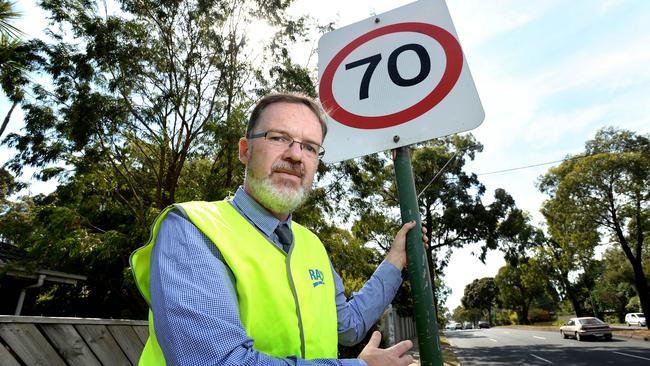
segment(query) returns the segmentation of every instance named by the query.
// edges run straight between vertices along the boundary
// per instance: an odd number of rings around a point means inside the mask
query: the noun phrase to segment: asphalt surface
[[[650,342],[634,339],[617,337],[615,333],[612,341],[596,340],[578,341],[574,339],[563,339],[559,332],[539,331],[500,328],[469,330],[446,331],[445,334],[462,366],[483,365],[635,365],[650,365]]]

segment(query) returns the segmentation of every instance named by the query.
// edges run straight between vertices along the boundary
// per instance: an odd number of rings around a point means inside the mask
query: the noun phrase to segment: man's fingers
[[[407,355],[405,356],[400,358],[399,361],[400,365],[403,366],[408,366],[412,364],[413,364],[414,360],[412,356],[411,355]]]
[[[381,333],[378,331],[374,331],[369,341],[367,346],[370,346],[374,348],[378,348],[380,344],[381,340]]]
[[[405,341],[400,342],[393,346],[389,348],[388,349],[395,354],[399,356],[400,356],[409,350],[413,347],[413,343],[409,340],[405,340]]]
[[[416,221],[414,220],[408,222],[403,225],[399,232],[400,233],[404,235],[416,225]]]

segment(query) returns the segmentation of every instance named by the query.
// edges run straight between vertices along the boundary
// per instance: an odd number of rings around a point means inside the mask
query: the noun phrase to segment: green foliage
[[[135,287],[128,269],[130,253],[147,240],[150,224],[160,209],[175,201],[223,199],[243,181],[243,167],[238,160],[237,142],[244,133],[248,112],[260,89],[276,90],[279,85],[314,96],[314,88],[307,71],[292,63],[287,54],[279,58],[275,49],[255,50],[265,60],[254,65],[246,29],[254,21],[263,21],[278,31],[271,43],[289,45],[311,27],[285,14],[291,1],[278,2],[221,0],[197,1],[119,1],[107,7],[120,10],[106,12],[102,3],[47,0],[40,4],[50,15],[52,41],[35,40],[0,49],[2,90],[24,109],[25,128],[5,141],[18,152],[7,166],[15,175],[35,167],[37,179],[59,179],[57,190],[48,196],[22,197],[13,203],[5,199],[21,188],[8,170],[0,172],[1,203],[0,228],[3,240],[28,252],[23,265],[86,275],[89,279],[76,286],[58,286],[43,293],[30,311],[44,314],[115,317],[144,317],[146,307]],[[351,249],[358,257],[340,258],[347,279],[368,278],[367,267],[377,262],[357,241],[339,251]],[[316,190],[308,202],[295,217],[317,231],[328,229],[321,210],[328,208],[322,189]],[[364,265],[349,265],[360,258],[368,258]],[[275,77],[256,78],[271,69]],[[33,70],[42,76],[35,80],[27,76]],[[9,72],[11,63],[25,72]]]
[[[12,20],[21,16],[21,14],[14,10],[15,3],[7,0],[0,0],[0,42],[4,43],[9,41],[9,39],[19,37],[17,36],[23,33],[17,28],[11,24],[11,20]]]
[[[538,274],[544,272],[543,267],[534,259],[528,259],[524,262],[520,262],[516,267],[509,263],[500,269],[494,279],[495,283],[498,288],[500,300],[503,308],[514,310],[517,314],[517,319],[520,324],[528,324],[528,319],[529,311],[531,307],[535,302],[544,304],[553,302],[552,287],[547,278]]]
[[[531,324],[543,322],[547,322],[552,321],[554,317],[552,313],[549,311],[545,309],[539,308],[531,308],[529,311],[528,316],[528,320],[529,320]]]
[[[498,300],[499,292],[493,277],[486,277],[481,279],[476,279],[465,287],[464,294],[461,300],[461,302],[466,309],[476,309],[487,316],[487,318],[491,323],[492,319],[492,309],[498,305]]]
[[[614,242],[618,244],[631,266],[634,277],[634,282],[644,312],[650,313],[650,295],[643,256],[647,250],[648,242],[647,238],[650,233],[650,140],[648,136],[641,136],[629,131],[607,128],[597,131],[595,138],[586,143],[584,153],[567,160],[541,178],[539,188],[551,197],[545,205],[554,231],[553,235],[559,240],[583,248],[587,251],[602,242]]]

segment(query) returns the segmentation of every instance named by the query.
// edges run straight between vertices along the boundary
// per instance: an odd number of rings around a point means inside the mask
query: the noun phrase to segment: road
[[[462,366],[483,365],[635,365],[650,365],[650,342],[639,340],[614,336],[613,341],[595,340],[589,340],[580,342],[573,339],[563,339],[558,332],[537,331],[502,328],[449,331],[444,332]]]

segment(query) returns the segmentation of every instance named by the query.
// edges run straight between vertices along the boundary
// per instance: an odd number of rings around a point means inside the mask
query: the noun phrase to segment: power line
[[[478,173],[477,176],[488,175],[500,173],[513,171],[525,169],[535,167],[553,164],[563,162],[569,160],[576,159],[576,157],[572,157],[574,158],[569,158],[558,160],[547,162],[535,164],[524,166],[506,169],[489,172],[483,173]]]
[[[605,153],[612,153],[608,151],[602,152],[604,151],[596,151],[592,153],[584,155],[571,156],[563,159],[546,162],[535,164],[506,169],[494,171],[483,173],[478,173],[477,176],[481,176],[494,174],[513,171],[525,169],[535,167],[553,164],[590,157],[598,154]],[[640,151],[638,150],[631,149],[627,151]],[[640,144],[643,148],[646,144]]]

